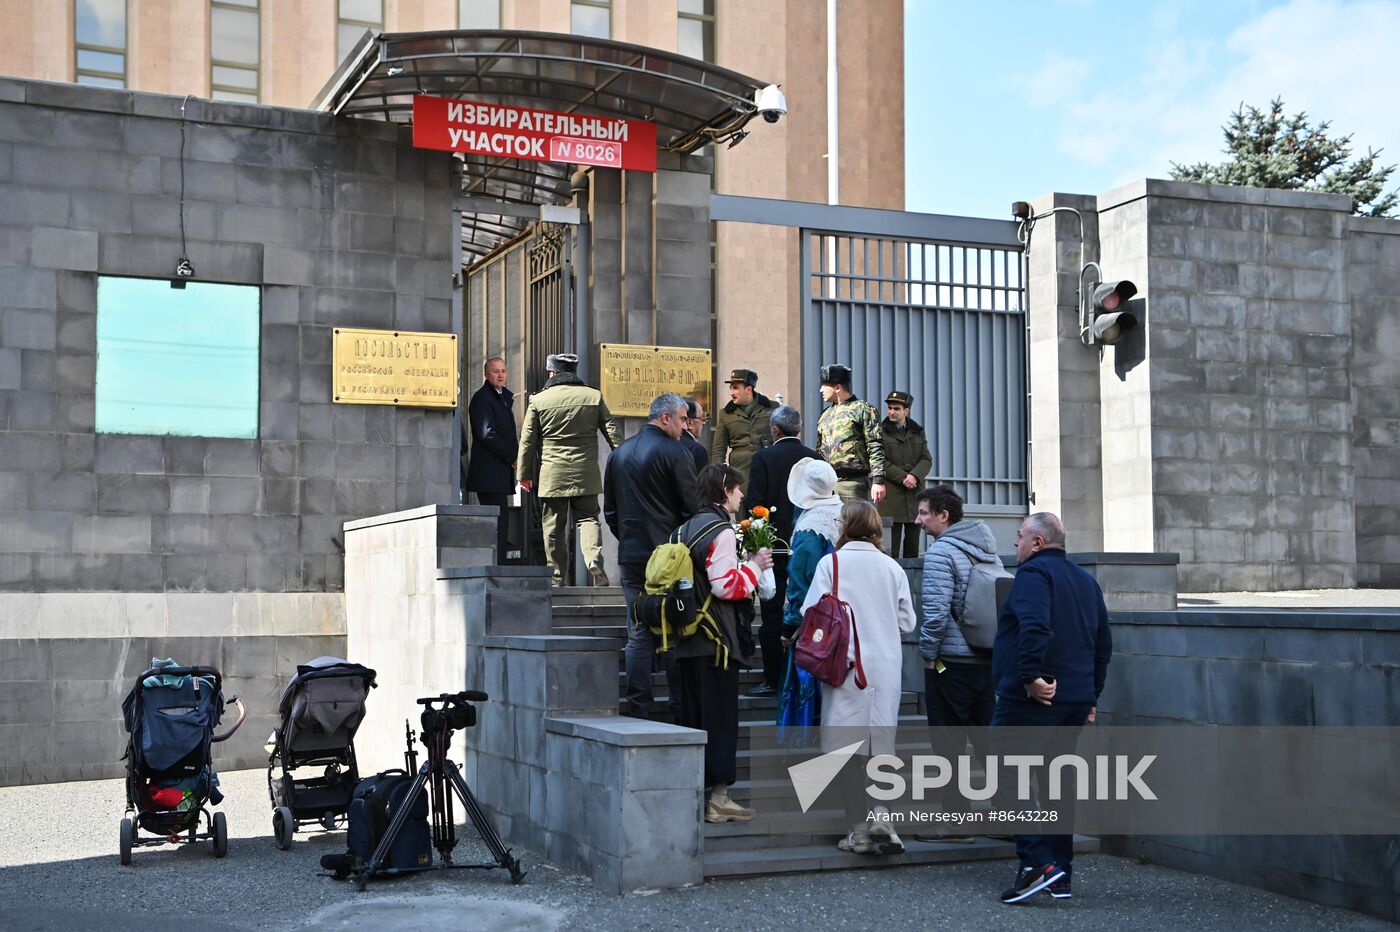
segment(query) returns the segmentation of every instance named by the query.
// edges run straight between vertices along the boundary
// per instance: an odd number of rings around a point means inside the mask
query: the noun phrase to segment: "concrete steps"
[[[857,869],[1015,858],[1014,843],[978,837],[973,844],[918,842],[913,839],[922,827],[933,833],[932,823],[912,824],[899,832],[907,850],[898,856],[851,855],[836,848],[836,843],[849,829],[843,813],[835,810],[798,811],[790,783],[781,771],[784,751],[769,746],[753,747],[754,730],[775,725],[777,697],[753,698],[742,694],[762,682],[761,669],[740,671],[738,780],[732,789],[736,798],[758,810],[753,822],[703,825],[705,877],[738,877],[782,873]],[[569,587],[552,590],[554,631],[559,634],[611,638],[618,642],[620,712],[625,681],[622,647],[626,640],[626,610],[620,587]],[[654,700],[649,711],[653,720],[670,722],[665,675],[659,669],[652,677]],[[902,696],[899,724],[905,727],[924,723],[920,694],[907,692]],[[895,749],[904,756],[927,750],[927,745],[921,740]],[[1097,839],[1076,838],[1077,852],[1098,851]]]

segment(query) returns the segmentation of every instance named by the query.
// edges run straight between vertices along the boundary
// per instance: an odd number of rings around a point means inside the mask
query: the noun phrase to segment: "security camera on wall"
[[[757,109],[767,123],[775,124],[786,114],[787,108],[785,96],[777,85],[769,85],[756,91],[754,95],[754,102]]]

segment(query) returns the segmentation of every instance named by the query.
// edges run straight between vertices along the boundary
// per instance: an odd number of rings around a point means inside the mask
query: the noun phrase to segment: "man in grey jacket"
[[[933,540],[925,553],[922,580],[922,615],[919,633],[919,651],[924,661],[927,717],[936,746],[960,743],[961,732],[943,733],[948,729],[976,729],[970,733],[978,756],[985,754],[987,749],[978,746],[991,722],[996,703],[990,651],[970,647],[957,620],[962,615],[973,561],[1002,566],[993,532],[984,521],[963,519],[964,500],[949,486],[940,485],[921,492],[917,499],[916,522]],[[969,843],[972,836],[939,836],[938,841]],[[947,747],[943,752],[953,759],[965,750],[961,747]],[[944,808],[952,808],[953,797],[947,797]]]

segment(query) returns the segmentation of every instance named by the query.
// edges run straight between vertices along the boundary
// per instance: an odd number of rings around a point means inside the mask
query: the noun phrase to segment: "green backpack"
[[[692,548],[714,531],[726,526],[726,522],[716,521],[702,528],[687,541],[682,542],[681,533],[687,525],[676,528],[668,541],[657,546],[648,560],[643,590],[634,600],[632,614],[633,624],[643,624],[659,639],[658,652],[670,651],[673,641],[680,641],[701,631],[724,649],[723,638],[717,624],[708,610],[713,598],[713,593],[707,593],[703,603],[697,605],[696,578]]]

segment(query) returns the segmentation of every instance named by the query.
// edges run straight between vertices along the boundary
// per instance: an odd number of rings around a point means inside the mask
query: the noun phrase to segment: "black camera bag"
[[[379,843],[408,794],[415,777],[402,770],[389,770],[364,778],[355,788],[348,812],[347,841],[350,855],[359,861],[362,867],[367,867]],[[433,863],[432,837],[428,821],[429,807],[428,793],[423,789],[412,802],[408,818],[381,866],[383,873],[394,873],[431,868]]]

